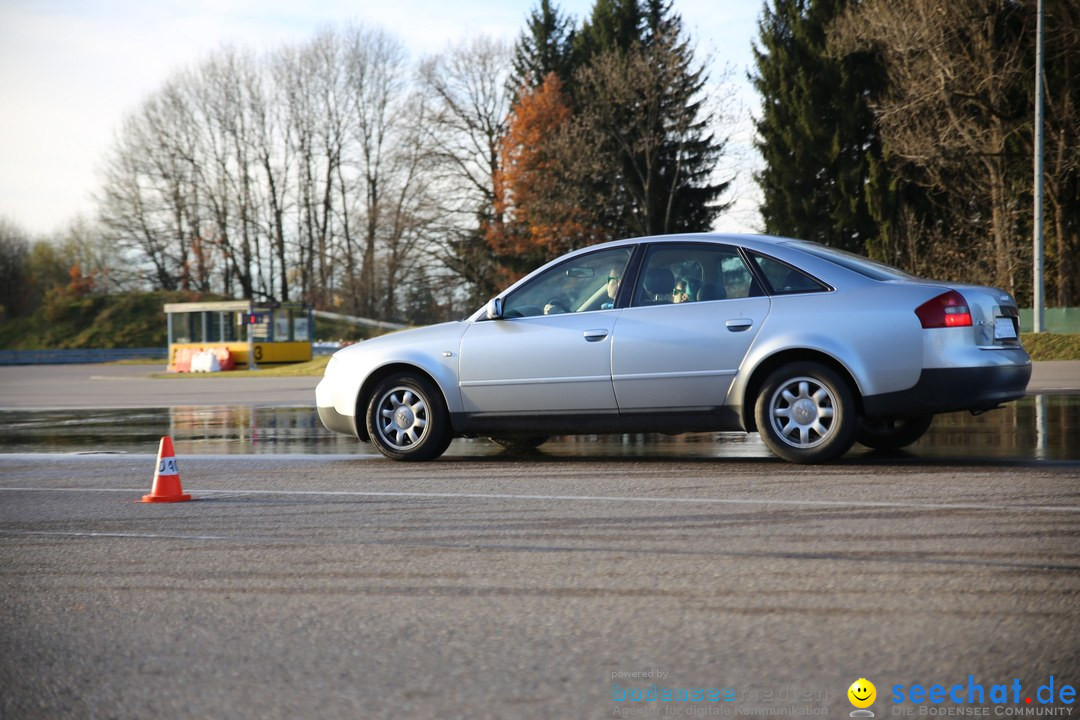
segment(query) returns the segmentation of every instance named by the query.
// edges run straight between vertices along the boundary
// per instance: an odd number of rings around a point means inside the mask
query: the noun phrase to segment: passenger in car
[[[692,278],[684,277],[679,279],[672,291],[672,303],[695,302],[698,298],[698,282]]]

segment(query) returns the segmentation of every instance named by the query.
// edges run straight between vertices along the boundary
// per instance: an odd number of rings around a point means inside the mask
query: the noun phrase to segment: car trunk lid
[[[967,302],[970,314],[976,346],[989,348],[1004,347],[1018,347],[1020,343],[1019,311],[1015,300],[1009,293],[996,288],[971,285],[954,286],[963,296]]]

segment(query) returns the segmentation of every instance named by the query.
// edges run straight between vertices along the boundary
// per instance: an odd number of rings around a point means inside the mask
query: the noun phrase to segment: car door
[[[710,411],[723,405],[728,389],[770,309],[771,304],[734,246],[709,243],[664,244],[651,245],[646,254],[631,305],[619,315],[612,342],[612,364],[613,386],[621,413],[668,411]],[[663,291],[664,281],[671,281],[671,290]]]
[[[617,413],[611,378],[611,334],[620,311],[615,308],[615,301],[633,246],[625,246],[577,256],[550,268],[504,297],[502,319],[475,321],[462,336],[459,354],[459,382],[464,412],[477,414]]]

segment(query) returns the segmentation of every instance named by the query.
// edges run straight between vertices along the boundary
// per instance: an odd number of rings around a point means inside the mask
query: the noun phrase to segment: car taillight
[[[973,325],[970,311],[963,296],[955,290],[950,290],[930,300],[918,307],[915,311],[921,322],[923,328],[969,327]]]

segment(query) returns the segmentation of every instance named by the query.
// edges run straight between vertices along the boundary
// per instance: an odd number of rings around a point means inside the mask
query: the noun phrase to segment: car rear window
[[[828,261],[869,278],[880,281],[899,280],[911,280],[913,276],[899,269],[878,261],[846,251],[807,241],[793,241],[788,244],[815,256]]]
[[[758,267],[770,287],[772,294],[777,295],[797,294],[829,291],[829,287],[804,272],[774,258],[751,251],[749,254]]]

